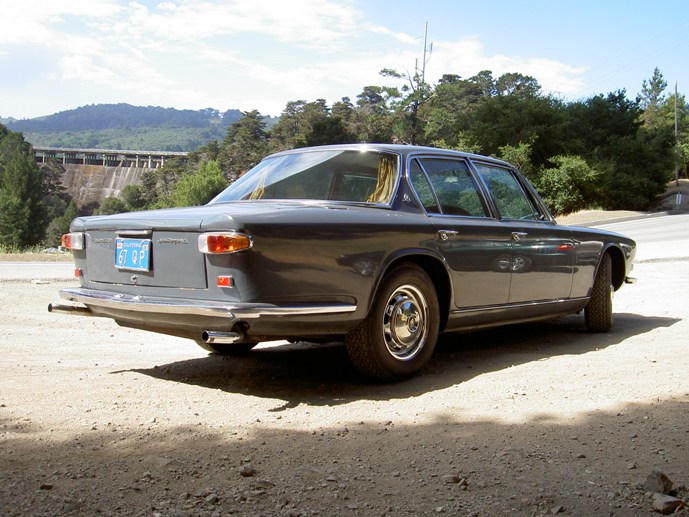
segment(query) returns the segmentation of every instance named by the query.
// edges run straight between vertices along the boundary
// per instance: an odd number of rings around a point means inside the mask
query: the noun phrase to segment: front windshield
[[[357,150],[323,150],[289,154],[267,158],[232,184],[214,199],[210,203],[218,203],[237,200],[273,200],[277,199],[312,200],[329,200],[389,204],[397,183],[397,158],[393,155],[375,152],[365,152]]]

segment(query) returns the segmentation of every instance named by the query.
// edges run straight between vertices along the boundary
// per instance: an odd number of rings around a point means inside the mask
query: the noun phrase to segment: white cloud
[[[3,10],[12,21],[0,30],[0,64],[12,61],[12,56],[32,52],[54,68],[37,75],[30,95],[35,96],[37,91],[49,91],[61,100],[83,98],[83,102],[126,102],[198,109],[203,107],[253,109],[277,116],[289,100],[325,98],[330,104],[344,96],[354,99],[366,85],[392,84],[378,72],[385,67],[411,73],[424,48],[422,38],[366,21],[351,0],[165,0],[157,4],[144,0],[3,0]],[[426,71],[427,82],[434,83],[445,73],[455,73],[467,78],[487,68],[497,76],[510,71],[533,75],[546,90],[569,94],[582,87],[584,69],[545,59],[504,55],[487,55],[479,39],[467,38],[456,41],[436,41]],[[0,99],[12,96],[18,100],[9,107],[16,110],[24,96],[25,110],[36,110],[36,102],[22,91],[1,91]],[[32,116],[45,113],[7,113],[7,106],[0,106],[3,115]],[[49,74],[53,82],[44,82]]]
[[[427,69],[431,71],[432,81],[437,81],[443,73],[454,73],[466,78],[473,76],[483,70],[490,70],[495,78],[506,73],[516,72],[534,77],[546,92],[555,92],[565,95],[571,95],[579,93],[585,86],[583,75],[588,71],[587,67],[576,67],[554,60],[530,57],[510,56],[502,54],[487,55],[481,42],[475,38],[467,38],[460,41],[435,43],[431,60]]]

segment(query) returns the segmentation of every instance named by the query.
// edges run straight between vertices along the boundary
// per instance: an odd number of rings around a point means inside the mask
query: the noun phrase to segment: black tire
[[[258,344],[257,342],[225,344],[213,344],[207,343],[201,340],[196,340],[196,342],[200,347],[209,352],[214,354],[228,356],[238,356],[246,354]]]
[[[419,267],[413,264],[402,264],[389,272],[383,280],[376,294],[368,316],[357,327],[347,334],[345,342],[350,359],[356,368],[366,376],[379,381],[394,381],[403,379],[414,375],[428,362],[434,351],[439,331],[439,311],[437,295],[432,282],[428,275]]]
[[[588,330],[594,332],[608,332],[612,328],[613,320],[613,313],[612,304],[614,288],[612,281],[612,264],[610,255],[606,253],[602,258],[600,265],[595,277],[592,289],[591,298],[585,309],[585,320]]]

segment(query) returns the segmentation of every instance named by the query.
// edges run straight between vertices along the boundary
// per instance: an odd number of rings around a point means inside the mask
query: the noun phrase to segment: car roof
[[[367,151],[384,152],[399,154],[406,158],[407,156],[419,154],[453,157],[469,158],[475,160],[488,161],[505,166],[512,167],[512,165],[504,161],[494,158],[476,154],[453,150],[424,146],[419,146],[399,144],[371,143],[359,143],[355,144],[343,144],[318,146],[297,148],[279,152],[269,155],[266,158],[306,152],[323,151],[356,151],[363,152]]]

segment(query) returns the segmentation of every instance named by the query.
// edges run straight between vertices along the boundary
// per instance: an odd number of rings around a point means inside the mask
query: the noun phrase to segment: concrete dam
[[[76,149],[33,148],[39,165],[54,160],[64,168],[62,183],[79,208],[98,205],[107,197],[118,197],[125,186],[139,183],[144,172],[157,169],[164,166],[165,160],[174,157],[186,158],[187,152],[181,152],[115,151]]]

